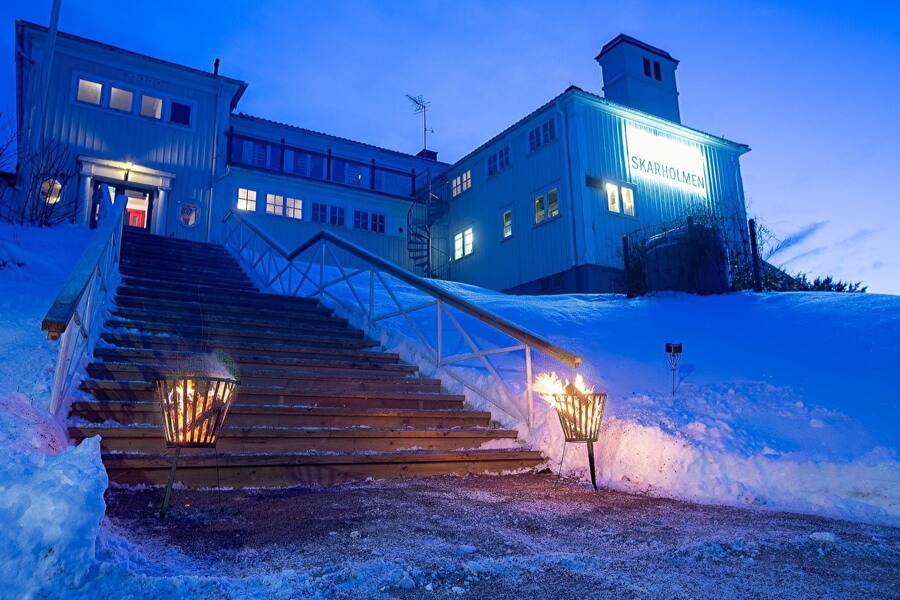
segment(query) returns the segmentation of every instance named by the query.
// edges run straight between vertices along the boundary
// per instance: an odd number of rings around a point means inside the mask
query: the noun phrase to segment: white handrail
[[[327,231],[321,231],[290,253],[239,213],[228,212],[224,219],[224,244],[259,277],[264,285],[276,293],[293,296],[315,296],[353,311],[367,327],[377,325],[400,332],[417,340],[442,371],[507,414],[531,426],[533,413],[532,350],[536,350],[570,367],[578,367],[582,358],[517,325],[468,301],[430,281],[417,276]],[[523,396],[511,390],[496,361],[502,355],[514,355],[523,352],[525,376]],[[471,362],[488,375],[478,378],[470,376]],[[448,338],[454,338],[457,347],[450,352]],[[495,333],[488,335],[484,330],[485,326]]]
[[[126,202],[121,201],[113,206],[108,186],[102,185],[99,190],[101,206],[106,210],[101,211],[101,221],[91,241],[42,322],[42,330],[47,332],[48,340],[60,342],[49,411],[56,415],[75,382],[75,375],[81,365],[82,358],[92,350],[90,346],[103,324],[104,307],[115,290],[115,278],[117,277]]]

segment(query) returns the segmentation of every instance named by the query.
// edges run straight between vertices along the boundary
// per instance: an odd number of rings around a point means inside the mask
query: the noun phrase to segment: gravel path
[[[159,552],[158,573],[176,576],[180,568],[193,575],[256,578],[288,573],[297,597],[453,597],[503,599],[544,598],[900,598],[900,529],[761,510],[707,506],[601,490],[544,475],[529,474],[500,477],[449,477],[367,482],[324,488],[230,491],[174,490],[174,506],[164,523],[156,515],[163,491],[111,489],[107,498],[111,528],[148,553]]]

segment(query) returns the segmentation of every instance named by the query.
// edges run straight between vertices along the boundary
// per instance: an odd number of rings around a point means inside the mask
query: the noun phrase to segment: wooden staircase
[[[192,356],[212,352],[229,357],[241,382],[236,402],[231,408],[215,452],[211,450],[183,450],[176,479],[189,486],[283,486],[299,484],[330,484],[362,479],[506,471],[536,466],[544,461],[538,452],[515,449],[478,449],[487,442],[515,442],[516,432],[490,427],[490,413],[463,410],[463,396],[443,393],[439,380],[417,377],[417,368],[400,363],[398,355],[387,353],[314,300],[260,293],[231,255],[221,246],[165,238],[129,231],[124,235],[120,270],[124,278],[81,387],[94,398],[73,402],[69,432],[76,441],[99,434],[110,481],[131,484],[164,484],[171,464],[171,451],[167,454],[152,380],[190,363]]]

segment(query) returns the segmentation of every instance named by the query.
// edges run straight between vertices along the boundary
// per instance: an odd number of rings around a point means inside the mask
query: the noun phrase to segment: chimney
[[[680,113],[675,72],[679,63],[667,52],[624,34],[620,34],[604,46],[596,58],[602,70],[604,96],[608,100],[655,115],[680,124]]]
[[[214,75],[218,75],[219,73],[219,68],[220,60],[217,56],[214,61]]]

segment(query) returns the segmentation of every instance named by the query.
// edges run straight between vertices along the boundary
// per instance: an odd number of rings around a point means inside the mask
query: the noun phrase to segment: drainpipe
[[[575,209],[574,187],[573,186],[571,153],[569,143],[569,125],[568,112],[561,109],[559,98],[555,103],[555,109],[562,123],[564,157],[566,168],[565,178],[568,189],[567,197],[570,199],[572,232],[571,264],[575,275],[575,293],[582,293],[581,276],[579,269],[578,271],[579,261],[577,235],[577,217]]]

